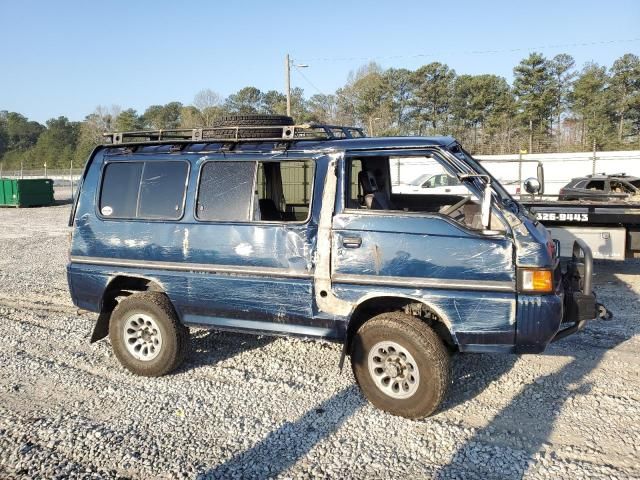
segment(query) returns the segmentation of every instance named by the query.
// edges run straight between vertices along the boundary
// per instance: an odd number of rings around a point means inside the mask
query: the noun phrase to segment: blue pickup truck
[[[452,137],[367,138],[359,128],[317,124],[296,125],[287,117],[239,116],[223,118],[211,128],[114,133],[89,157],[69,221],[73,229],[67,275],[73,302],[79,307],[99,314],[91,341],[109,336],[115,355],[126,368],[139,375],[160,376],[177,368],[188,349],[189,325],[257,334],[290,335],[340,342],[343,346],[340,367],[349,355],[355,378],[366,397],[378,408],[409,418],[422,418],[438,410],[450,382],[450,359],[453,352],[539,353],[553,341],[580,330],[586,321],[607,315],[592,291],[592,257],[588,247],[576,241],[571,262],[561,269],[557,241]],[[454,176],[467,190],[431,195],[407,194],[397,190],[391,170],[404,161],[424,173]]]

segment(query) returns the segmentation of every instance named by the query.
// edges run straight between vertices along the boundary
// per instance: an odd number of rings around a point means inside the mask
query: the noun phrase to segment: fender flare
[[[400,301],[406,303],[418,303],[423,305],[437,316],[442,323],[447,329],[453,341],[456,342],[456,338],[452,329],[452,325],[448,317],[438,308],[421,298],[408,295],[397,294],[393,295],[379,293],[379,294],[368,294],[358,299],[348,316],[348,320],[346,328],[338,368],[342,372],[349,347],[354,334],[353,328],[351,327],[353,318],[357,313],[359,308],[369,301],[387,299],[391,301]]]
[[[122,274],[115,274],[107,284],[102,295],[100,311],[91,335],[90,344],[107,337],[109,333],[109,327],[111,315],[117,304],[116,297],[116,293],[124,291],[156,291],[166,293],[164,288],[158,280],[141,275]]]

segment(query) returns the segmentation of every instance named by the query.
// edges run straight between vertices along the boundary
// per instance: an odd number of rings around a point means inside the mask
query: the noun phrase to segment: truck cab
[[[452,137],[366,138],[358,128],[316,124],[296,125],[287,117],[258,130],[254,119],[243,116],[206,129],[116,133],[90,155],[70,220],[73,233],[67,272],[72,297],[76,306],[99,314],[91,341],[109,336],[116,355],[124,366],[138,375],[159,376],[177,368],[187,350],[189,326],[263,334],[300,336],[338,342],[342,345],[341,365],[349,355],[356,380],[367,398],[377,407],[410,418],[421,418],[435,412],[447,394],[452,352],[540,353],[552,341],[582,329],[586,321],[605,315],[606,310],[597,304],[591,287],[592,259],[590,250],[578,240],[567,268],[561,269],[557,241]],[[400,162],[411,162],[433,174],[455,178],[457,190],[420,196],[394,188],[392,168]]]

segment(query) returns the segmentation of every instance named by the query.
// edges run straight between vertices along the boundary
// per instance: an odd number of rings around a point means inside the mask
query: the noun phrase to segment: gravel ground
[[[0,210],[0,321],[4,331],[0,338],[0,478],[296,478],[319,477],[362,478],[640,478],[639,452],[640,424],[640,329],[639,324],[640,262],[596,265],[598,295],[617,315],[612,323],[593,323],[583,332],[552,345],[545,355],[457,355],[454,361],[454,383],[443,411],[425,421],[410,421],[388,415],[368,405],[356,388],[349,368],[339,375],[337,365],[341,353],[338,345],[292,339],[260,337],[192,329],[193,353],[176,373],[156,380],[132,376],[119,365],[106,340],[90,346],[88,339],[94,320],[93,314],[78,314],[68,297],[64,268],[66,260],[68,204],[45,208]]]

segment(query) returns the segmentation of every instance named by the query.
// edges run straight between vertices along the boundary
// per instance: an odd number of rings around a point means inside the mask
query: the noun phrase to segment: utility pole
[[[287,116],[291,116],[291,99],[290,76],[290,68],[291,66],[289,54],[287,52],[285,60],[285,71],[286,93],[286,108]]]
[[[285,72],[286,106],[287,116],[291,116],[291,67],[292,65],[297,68],[306,68],[310,66],[306,64],[299,64],[293,65],[291,60],[289,54],[286,54],[285,61]]]
[[[379,120],[381,120],[381,118],[379,117],[372,118],[370,115],[369,120],[369,136],[373,137],[374,135],[375,137],[374,130],[374,123]]]
[[[533,144],[532,146],[533,140],[533,122],[531,118],[529,121],[529,152],[530,154],[533,150]]]

